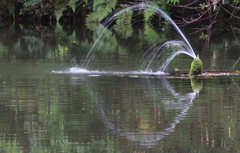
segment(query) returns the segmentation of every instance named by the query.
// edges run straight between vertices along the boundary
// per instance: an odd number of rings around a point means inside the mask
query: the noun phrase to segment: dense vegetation
[[[91,50],[85,46],[92,46],[97,40],[101,44],[107,44],[111,43],[111,46],[121,54],[130,53],[122,44],[119,50],[119,43],[123,40],[134,40],[135,46],[131,45],[131,50],[141,50],[152,42],[167,41],[169,29],[168,25],[159,24],[159,18],[154,16],[154,12],[148,11],[142,11],[141,20],[136,20],[137,15],[130,11],[117,17],[116,25],[113,30],[105,30],[104,35],[105,39],[98,40],[99,33],[96,31],[100,29],[99,23],[115,12],[124,8],[128,5],[135,5],[141,2],[134,0],[130,1],[122,0],[36,0],[4,0],[0,2],[1,6],[0,17],[0,33],[2,37],[0,40],[2,48],[8,48],[4,51],[13,56],[24,56],[21,52],[23,47],[26,51],[30,49],[30,52],[25,52],[25,57],[36,53],[35,58],[39,58],[43,56],[48,56],[47,49],[42,49],[51,44],[57,44],[66,47],[70,51],[74,50],[80,46],[85,51]],[[227,42],[228,47],[236,48],[238,41],[237,36],[239,35],[239,31],[233,29],[238,27],[239,5],[237,1],[218,1],[213,4],[211,0],[203,1],[196,1],[190,2],[186,0],[153,0],[144,2],[161,8],[173,17],[178,25],[196,24],[197,28],[192,30],[197,33],[192,43],[203,47],[202,51],[209,47],[210,37],[215,34],[211,32],[211,28],[214,24],[219,23],[226,25],[234,32],[234,38],[227,37],[234,40],[222,40]],[[134,21],[142,21],[142,26],[137,28],[132,26]],[[106,50],[103,46],[99,50],[102,54],[106,54]],[[63,51],[63,47],[59,47],[59,52]],[[5,56],[3,53],[0,57]],[[163,28],[165,32],[161,31]],[[75,54],[81,54],[77,52]],[[159,27],[154,27],[156,25]],[[188,33],[192,31],[187,31]],[[138,48],[140,46],[143,48]]]
[[[200,31],[206,29],[211,28],[211,26],[217,22],[231,27],[233,26],[237,27],[237,22],[240,18],[239,3],[237,0],[197,0],[193,1],[185,0],[151,0],[153,1],[139,0],[7,0],[2,0],[0,3],[1,8],[0,13],[0,20],[5,21],[28,22],[53,23],[59,20],[61,23],[72,22],[74,23],[79,22],[100,22],[110,14],[123,8],[127,5],[133,5],[144,2],[161,8],[169,14],[176,20],[178,24],[185,25],[197,23],[201,23]],[[150,11],[144,11],[144,18],[146,22],[152,19],[154,13]],[[128,17],[128,21],[132,19]]]

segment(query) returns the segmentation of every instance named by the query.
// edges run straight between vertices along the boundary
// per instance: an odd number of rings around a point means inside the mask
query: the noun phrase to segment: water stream
[[[163,74],[169,64],[174,58],[176,56],[180,54],[185,54],[193,58],[197,57],[195,53],[187,39],[182,32],[171,18],[162,10],[160,8],[142,3],[136,5],[130,6],[115,13],[104,21],[95,32],[97,38],[94,42],[91,48],[80,64],[79,63],[80,67],[75,67],[67,70],[59,71],[53,71],[53,73],[88,73],[93,72],[91,73],[96,73],[107,74],[105,73],[114,74],[151,74]],[[108,35],[105,36],[105,33],[112,28],[108,27],[116,20],[117,16],[130,11],[138,11],[141,10],[150,10],[155,12],[159,17],[163,17],[166,21],[166,22],[170,24],[180,37],[180,40],[170,40],[163,43],[159,40],[159,42],[153,44],[149,43],[150,46],[145,53],[142,60],[141,69],[129,72],[114,72],[106,70],[106,71],[91,70],[87,70],[91,61],[94,59],[96,53],[103,45],[101,39],[105,39]],[[158,65],[156,71],[158,72],[152,72],[152,64],[157,61]],[[167,57],[163,55],[166,51]],[[176,33],[173,34],[176,35]]]

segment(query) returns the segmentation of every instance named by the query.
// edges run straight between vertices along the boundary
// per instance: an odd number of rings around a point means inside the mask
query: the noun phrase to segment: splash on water
[[[169,74],[161,71],[151,72],[153,71],[141,71],[143,70],[135,71],[128,71],[124,72],[118,71],[106,71],[92,70],[88,70],[83,68],[77,67],[72,67],[70,68],[69,68],[65,70],[53,70],[52,73],[61,74],[81,74],[92,75],[90,76],[95,75],[99,75],[97,76],[106,75],[129,75],[133,77],[137,77],[143,75],[167,75]]]
[[[67,74],[86,74],[95,73],[99,73],[99,71],[98,70],[94,71],[90,71],[86,69],[77,67],[71,67],[73,68],[69,68],[65,70],[52,71],[52,73]]]

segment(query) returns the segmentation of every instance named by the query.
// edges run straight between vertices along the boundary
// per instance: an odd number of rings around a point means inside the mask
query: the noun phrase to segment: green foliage
[[[71,19],[74,15],[82,13],[87,17],[85,20],[90,23],[94,22],[99,23],[104,19],[111,13],[122,8],[126,4],[130,4],[126,1],[114,0],[49,0],[51,1],[43,0],[15,0],[17,1],[11,0],[4,0],[0,2],[3,8],[7,8],[8,11],[4,11],[1,13],[5,14],[5,17],[9,17],[13,16],[15,17],[19,17],[19,14],[25,16],[26,17],[35,17],[35,19],[44,15],[55,15],[57,21],[63,15],[63,11],[70,8],[74,14],[68,14]],[[173,10],[169,11],[171,6],[167,4],[179,5],[180,0],[165,0],[167,1],[154,0],[150,1],[146,0],[141,1],[152,6],[160,7],[162,9],[168,13],[166,14],[177,13]],[[147,10],[142,11],[144,16],[144,22],[148,22],[151,21],[155,13],[154,10],[147,9]],[[206,1],[198,1],[200,2],[194,3],[192,7],[202,7],[203,10],[208,6]],[[239,0],[225,0],[225,4],[235,5]],[[239,11],[236,4],[236,8],[233,9],[237,13],[236,16],[238,16]],[[191,2],[184,0],[180,2],[184,4],[188,4]],[[183,14],[184,10],[177,9],[179,14]],[[230,8],[224,7],[227,5],[222,5],[226,10],[227,8],[231,12]],[[189,14],[195,14],[194,9],[193,12],[189,12]],[[223,16],[227,13],[224,11],[223,15]],[[19,13],[19,8],[21,11]]]
[[[87,23],[94,22],[99,22],[103,20],[105,18],[111,13],[112,13],[114,9],[115,10],[118,0],[93,0],[93,12],[87,15],[86,21]]]
[[[133,29],[131,24],[128,24],[123,26],[119,25],[115,26],[114,30],[115,30],[118,35],[120,35],[121,38],[125,39],[129,38],[132,34],[133,33]]]
[[[180,0],[167,0],[167,3],[173,3],[174,5],[180,2]]]
[[[124,12],[120,14],[115,17],[116,19],[116,24],[115,28],[114,28],[117,33],[122,37],[120,38],[125,38],[125,39],[131,36],[133,32],[131,21],[132,20],[133,12],[134,11],[130,10],[125,12]]]
[[[206,34],[204,34],[203,31],[199,37],[200,40],[204,40],[209,36]]]
[[[144,35],[147,41],[148,40],[150,42],[154,42],[159,41],[160,38],[158,33],[154,30],[152,26],[148,24],[145,24],[144,29]]]
[[[76,3],[80,0],[69,0],[67,4],[73,11],[74,12],[75,12],[77,4],[76,6]]]
[[[143,11],[144,15],[144,21],[147,22],[151,21],[151,20],[153,17],[155,13],[155,10],[151,9],[147,9]],[[161,3],[157,1],[153,1],[148,4],[150,5],[158,8],[159,6],[160,4],[161,6]]]
[[[19,153],[23,152],[22,146],[21,148],[20,145],[19,141],[15,138],[11,138],[13,139],[6,141],[8,140],[1,139],[0,142],[1,151],[5,150],[3,151],[6,153],[11,153],[16,152],[14,153]],[[0,138],[1,137],[3,138],[7,136],[4,134],[0,134]],[[3,128],[9,128],[10,125],[1,125],[2,127],[5,126],[7,126]]]
[[[20,14],[21,14],[39,17],[40,16],[45,15],[49,15],[54,14],[57,20],[63,15],[63,11],[67,9],[67,7],[71,8],[74,13],[78,5],[76,4],[80,1],[78,0],[60,0],[52,1],[34,0],[18,0],[18,2],[22,3],[23,7],[21,10]],[[11,4],[9,7],[9,9],[13,10],[11,13],[15,13],[13,12],[14,10],[14,6],[12,9],[11,7],[15,5]]]
[[[132,17],[133,15],[133,11],[131,10],[129,11],[127,11],[120,14],[116,16],[117,21],[116,22],[117,25],[119,26],[123,25],[127,25],[131,24]]]
[[[146,22],[150,21],[155,13],[155,11],[153,10],[144,10],[144,21]]]
[[[93,9],[98,7],[99,6],[103,5],[109,0],[93,0]]]
[[[202,90],[203,86],[203,84],[202,79],[192,78],[191,79],[191,86],[193,90],[193,91],[198,92],[200,92]]]
[[[0,43],[0,58],[7,56],[8,56],[8,49],[1,41]]]
[[[120,37],[125,39],[131,36],[133,32],[131,21],[132,20],[133,12],[134,11],[130,10],[125,12],[124,12],[116,16],[116,24],[115,28],[114,28],[118,35],[119,33]]]
[[[57,22],[63,14],[63,11],[67,9],[67,7],[70,7],[72,9],[73,13],[75,13],[78,6],[78,4],[79,0],[70,0],[66,1],[58,0],[56,2],[57,10],[54,11],[54,15],[55,15]],[[83,0],[86,2],[87,2],[87,0]]]
[[[17,0],[22,3],[23,3],[23,8],[21,10],[21,14],[28,13],[28,15],[29,15],[28,11],[29,12],[33,13],[31,14],[30,15],[34,15],[32,9],[33,6],[38,5],[40,4],[41,0]]]
[[[202,11],[205,7],[207,7],[209,6],[204,3],[198,5],[202,7]]]
[[[41,4],[39,3],[43,0],[20,0],[20,2],[23,2],[23,6],[26,7],[32,7],[30,6]]]
[[[28,47],[27,48],[30,53],[35,52],[41,52],[42,50],[43,47],[44,49],[44,45],[42,41],[40,41],[42,40],[38,38],[33,36],[24,36],[23,38],[26,44],[28,44]]]
[[[59,20],[62,15],[62,13],[65,9],[66,11],[67,3],[64,2],[59,0],[60,1],[56,1],[58,2],[57,5],[57,10],[55,10],[54,14],[56,18],[57,22]]]
[[[28,17],[33,17],[37,18],[42,16],[45,15],[50,15],[54,12],[55,8],[55,3],[52,1],[35,0],[20,0],[17,2],[21,2],[23,6],[20,11],[20,14]]]
[[[197,58],[196,58],[192,61],[191,66],[190,73],[188,74],[193,75],[200,75],[202,72],[203,64],[201,59]]]
[[[9,0],[5,3],[8,3],[6,4],[8,9],[10,13],[10,14],[14,16],[14,8],[15,10],[14,4],[14,0]]]

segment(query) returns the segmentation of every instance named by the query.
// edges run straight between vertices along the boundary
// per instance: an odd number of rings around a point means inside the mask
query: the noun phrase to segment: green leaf
[[[132,17],[133,15],[133,11],[131,10],[129,11],[127,11],[122,13],[117,16],[116,15],[117,22],[116,20],[117,25],[122,26],[123,25],[127,25],[131,24]]]
[[[14,5],[14,1],[13,0],[9,0],[8,2],[7,0],[7,6],[8,10],[10,13],[11,14],[14,16],[15,15],[14,10],[15,9]]]
[[[130,37],[133,33],[133,29],[131,25],[132,24],[127,24],[129,25],[123,25],[125,26],[119,25],[118,25],[114,28],[117,34],[119,34],[121,38],[126,39]]]
[[[155,10],[151,9],[146,9],[148,10],[144,10],[143,14],[144,12],[144,20],[145,22],[149,22],[153,17],[155,13]],[[158,8],[159,6],[158,7],[158,2],[157,1],[153,1],[149,3],[150,5]]]
[[[57,22],[60,18],[62,14],[62,11],[65,9],[61,8],[63,9],[58,9],[58,10],[54,12],[55,17],[56,15],[56,18]]]
[[[93,0],[93,8],[97,8],[98,6],[106,4],[106,1],[108,0]]]
[[[153,10],[144,10],[144,21],[146,22],[150,21],[155,13],[155,11]]]
[[[87,15],[86,20],[87,23],[92,22],[99,22],[103,20],[105,18],[114,10],[116,6],[118,1],[116,0],[94,0],[93,9],[94,11],[91,13]]]
[[[72,8],[72,9],[75,14],[76,6],[76,2],[77,4],[78,0],[71,0],[68,2],[68,6]]]
[[[180,2],[180,0],[167,0],[167,3],[173,3],[174,5]]]
[[[148,40],[152,42],[154,41],[158,41],[160,38],[157,32],[153,29],[151,25],[147,24],[145,24],[144,29],[144,33],[146,40]]]
[[[206,7],[206,4],[204,3],[200,4],[199,4],[202,8],[203,11],[204,7]]]
[[[58,8],[54,13],[55,17],[56,15],[56,20],[58,21],[62,15],[62,12],[66,9],[67,5],[66,3],[58,3]]]

